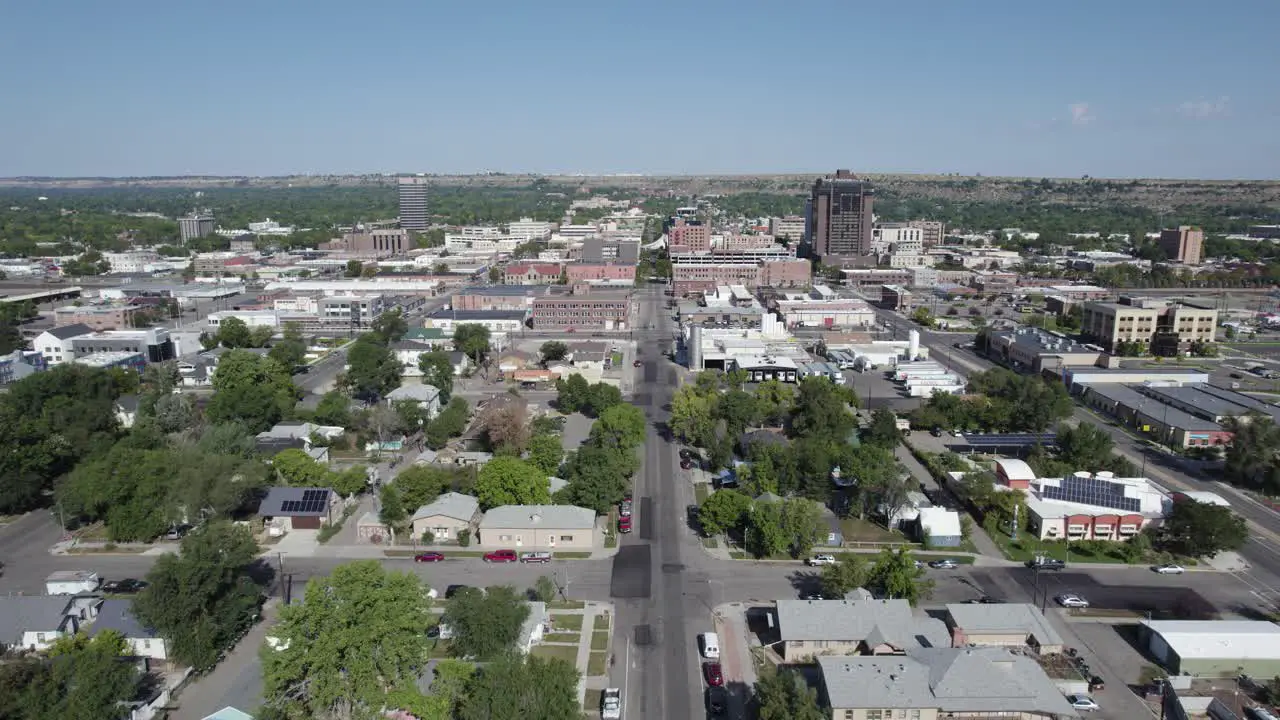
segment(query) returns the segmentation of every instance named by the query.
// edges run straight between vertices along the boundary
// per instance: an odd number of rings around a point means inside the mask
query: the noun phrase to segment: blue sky
[[[863,171],[1045,176],[1275,178],[1280,170],[1280,61],[1273,44],[1280,8],[1277,0],[1075,0],[901,0],[636,2],[383,0],[359,3],[324,0],[228,0],[221,2],[50,0],[7,4],[0,32],[0,175],[275,174],[341,172],[582,172],[709,173]]]

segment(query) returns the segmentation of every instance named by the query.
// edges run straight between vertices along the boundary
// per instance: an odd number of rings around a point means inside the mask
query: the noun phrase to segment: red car
[[[414,556],[414,562],[439,562],[444,560],[445,556],[439,552],[424,552],[426,553],[421,553]]]
[[[484,554],[483,559],[486,562],[518,562],[518,556],[514,550],[498,550],[496,551]]]
[[[632,521],[631,516],[623,516],[618,518],[617,528],[619,533],[630,533],[632,530]]]
[[[723,686],[724,680],[720,663],[712,662],[708,662],[703,665],[704,676],[707,684],[714,687]]]

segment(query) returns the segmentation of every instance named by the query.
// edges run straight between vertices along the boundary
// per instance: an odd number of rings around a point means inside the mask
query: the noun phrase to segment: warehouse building
[[[1147,620],[1142,622],[1145,644],[1153,656],[1173,675],[1190,675],[1206,677],[1231,677],[1243,674],[1256,678],[1271,678],[1280,676],[1280,626],[1268,621],[1224,620],[1192,621],[1165,621]]]

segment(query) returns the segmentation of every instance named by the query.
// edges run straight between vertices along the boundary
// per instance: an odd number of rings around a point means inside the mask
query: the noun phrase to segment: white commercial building
[[[900,253],[909,254],[917,254],[923,252],[923,229],[912,227],[904,223],[881,224],[873,229],[873,233],[871,249],[872,254]]]
[[[157,253],[148,251],[133,251],[117,253],[111,252],[102,253],[102,258],[109,264],[109,273],[116,274],[149,272],[147,266],[161,261],[161,257]]]
[[[534,220],[530,218],[522,218],[517,221],[508,224],[508,233],[513,236],[524,237],[528,240],[545,241],[550,239],[553,228],[552,223]]]
[[[280,326],[280,314],[275,310],[227,310],[210,313],[207,317],[208,330],[212,333],[216,333],[220,327],[222,322],[230,318],[239,319],[249,327],[270,327],[274,328]]]
[[[1153,524],[1159,524],[1170,510],[1173,500],[1165,491],[1144,478],[1118,478],[1109,472],[1078,472],[1064,478],[1037,478],[1025,462],[1012,459],[995,460],[996,489],[1025,493],[1030,523],[1029,530],[1042,540],[1127,540]]]
[[[320,292],[328,295],[345,294],[388,294],[393,295],[424,294],[431,295],[440,287],[440,281],[436,280],[386,278],[338,280],[329,281],[315,280],[280,281],[268,283],[265,289],[269,291],[285,289],[297,293]]]

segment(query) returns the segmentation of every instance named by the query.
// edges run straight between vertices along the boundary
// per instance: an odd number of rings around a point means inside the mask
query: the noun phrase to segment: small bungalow
[[[440,389],[428,384],[420,385],[401,385],[386,396],[386,400],[389,405],[404,401],[416,403],[425,417],[432,420],[441,410]]]
[[[297,529],[317,529],[332,522],[339,500],[338,494],[328,488],[310,488],[272,487],[260,504],[258,515],[264,518],[269,531],[278,534]]]
[[[67,596],[26,596],[9,595],[0,597],[0,650],[46,650],[60,637],[72,635],[80,628],[80,620],[74,607],[75,598]]]
[[[99,607],[98,614],[89,631],[91,637],[107,630],[114,630],[121,634],[135,656],[165,662],[168,658],[167,642],[156,630],[145,627],[133,614],[132,601],[119,599],[107,599],[102,601]]]
[[[414,536],[419,538],[429,531],[437,542],[456,540],[459,531],[465,529],[470,530],[474,528],[479,516],[479,501],[474,497],[454,492],[445,492],[431,503],[421,506],[413,515],[411,519]]]
[[[564,505],[512,505],[492,508],[485,513],[479,524],[478,541],[482,547],[490,549],[517,548],[541,548],[571,550],[594,550],[599,532],[594,511],[587,508]]]

